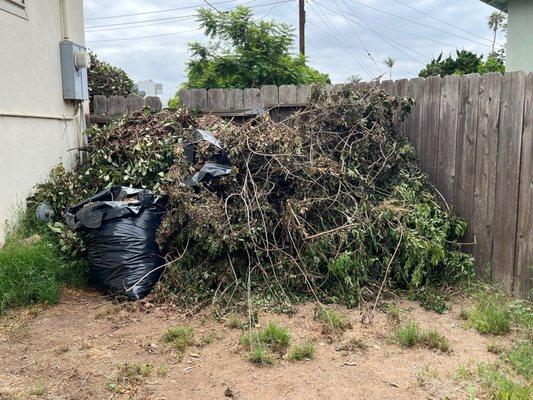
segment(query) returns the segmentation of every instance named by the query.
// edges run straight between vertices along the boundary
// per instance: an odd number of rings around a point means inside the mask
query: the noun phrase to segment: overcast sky
[[[492,34],[487,27],[487,18],[494,9],[479,0],[307,0],[306,53],[310,65],[329,74],[334,83],[342,83],[355,74],[366,80],[387,71],[383,61],[385,57],[392,57],[397,61],[392,73],[393,79],[415,77],[421,68],[441,51],[447,54],[460,48],[486,54],[491,50]],[[165,102],[186,79],[186,63],[189,58],[187,42],[206,40],[195,18],[195,9],[201,6],[208,7],[203,0],[85,0],[86,43],[100,58],[124,69],[135,81],[149,79],[163,83]],[[298,23],[297,0],[208,0],[218,10],[226,10],[240,4],[250,6],[257,17],[286,22],[296,28]],[[504,38],[500,33],[496,42],[503,42]]]

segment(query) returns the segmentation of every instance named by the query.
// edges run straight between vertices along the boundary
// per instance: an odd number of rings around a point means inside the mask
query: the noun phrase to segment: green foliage
[[[446,298],[442,295],[438,293],[438,291],[433,288],[429,287],[421,290],[412,292],[409,297],[410,299],[420,301],[421,306],[425,309],[437,312],[438,314],[442,314],[448,310],[448,306],[446,302]]]
[[[420,77],[440,76],[443,77],[447,75],[464,75],[474,73],[478,73],[483,74],[491,72],[496,72],[505,73],[504,59],[496,54],[492,54],[487,57],[486,61],[483,61],[483,56],[466,50],[456,50],[456,55],[454,59],[451,55],[444,59],[442,52],[437,58],[432,60],[424,69],[419,72]]]
[[[61,254],[53,237],[45,228],[31,226],[28,215],[22,214],[20,223],[13,231],[8,234],[5,245],[0,251],[0,315],[4,313],[7,308],[16,307],[39,303],[53,304],[58,301],[63,284],[78,286],[85,284],[86,278],[85,263],[78,261],[72,261],[66,258]]]
[[[419,343],[421,334],[419,325],[413,321],[409,321],[402,326],[398,328],[395,332],[395,336],[398,343],[401,347],[412,347]]]
[[[280,326],[270,321],[264,329],[247,333],[242,338],[242,343],[247,346],[256,346],[265,347],[281,353],[290,345],[291,336],[288,329]]]
[[[451,348],[451,344],[447,338],[436,330],[430,330],[422,333],[420,337],[420,343],[426,347],[430,349],[440,350],[442,352],[449,352]]]
[[[94,95],[102,95],[109,96],[113,95],[122,96],[127,96],[135,93],[135,84],[123,69],[113,66],[107,62],[99,60],[96,54],[91,51],[91,67],[88,71],[88,79],[89,99],[92,105]]]
[[[529,381],[533,376],[533,345],[531,341],[527,340],[522,340],[512,346],[509,350],[507,356],[507,361],[511,364],[513,368],[521,374]]]
[[[194,329],[190,327],[180,326],[175,326],[177,327],[170,328],[165,332],[163,337],[165,341],[172,344],[179,352],[183,352],[186,348],[194,343]]]
[[[221,13],[206,9],[199,9],[199,21],[207,37],[215,41],[207,46],[196,42],[188,45],[193,56],[188,65],[188,80],[184,86],[191,88],[222,88],[235,87],[239,88],[258,87],[265,84],[293,84],[329,83],[328,76],[320,73],[307,65],[304,55],[292,56],[290,52],[294,40],[292,30],[288,25],[272,21],[254,20],[250,8],[240,6],[231,11]]]
[[[478,367],[478,374],[481,380],[483,387],[492,400],[530,400],[533,395],[533,388],[530,384],[523,385],[510,377],[498,365],[488,364],[480,364]]]
[[[261,365],[269,365],[274,363],[274,356],[270,350],[266,346],[260,345],[254,345],[248,355],[248,360],[253,363]]]
[[[314,358],[315,352],[315,346],[311,343],[306,343],[302,344],[296,344],[291,350],[289,354],[289,360],[298,361],[306,359],[310,359]]]
[[[468,324],[472,326],[479,332],[483,334],[503,335],[509,332],[511,324],[511,315],[508,298],[500,294],[483,293],[479,295],[475,305],[471,308],[462,310],[461,317],[467,320]]]
[[[318,320],[322,321],[324,332],[329,333],[340,332],[345,330],[351,328],[351,325],[341,313],[333,309],[329,308],[320,308],[316,314]]]

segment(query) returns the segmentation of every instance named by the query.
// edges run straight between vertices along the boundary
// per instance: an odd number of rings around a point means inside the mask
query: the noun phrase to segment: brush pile
[[[472,258],[458,250],[455,243],[466,231],[466,223],[451,212],[437,197],[418,168],[413,150],[395,122],[409,111],[411,101],[387,96],[382,92],[349,87],[331,96],[316,89],[308,106],[280,123],[265,117],[258,117],[241,124],[226,122],[216,117],[195,118],[183,111],[164,111],[157,114],[137,113],[114,125],[89,131],[90,142],[84,162],[74,171],[54,170],[49,181],[38,187],[31,204],[48,201],[60,217],[70,205],[106,187],[120,185],[146,188],[169,195],[167,213],[159,229],[159,241],[167,260],[166,272],[158,289],[159,294],[178,297],[188,301],[203,301],[222,293],[262,293],[282,300],[305,294],[353,305],[373,294],[384,280],[390,288],[409,289],[454,283],[472,274]],[[211,131],[226,151],[233,167],[230,174],[192,186],[182,184],[213,156],[213,146],[208,143],[197,143],[194,163],[190,164],[183,144],[197,128]],[[76,237],[65,229],[60,220],[49,225],[60,235],[65,251],[84,253]]]

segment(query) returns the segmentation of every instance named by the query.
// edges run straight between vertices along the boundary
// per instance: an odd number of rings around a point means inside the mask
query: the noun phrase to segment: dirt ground
[[[58,305],[47,308],[34,308],[13,312],[0,319],[0,399],[42,398],[49,399],[272,399],[467,399],[465,385],[453,379],[460,365],[472,367],[479,362],[496,360],[496,356],[487,351],[487,345],[494,339],[463,328],[458,314],[463,304],[452,304],[451,310],[443,315],[424,310],[416,303],[405,300],[398,301],[404,319],[410,318],[418,321],[423,328],[436,328],[452,342],[452,353],[442,353],[422,348],[402,349],[390,339],[394,326],[383,311],[377,314],[372,325],[361,324],[360,310],[343,310],[354,327],[339,335],[325,336],[319,321],[314,319],[314,304],[302,304],[294,316],[260,313],[260,325],[274,321],[289,328],[294,342],[312,341],[316,347],[315,359],[295,362],[280,358],[273,366],[256,366],[246,360],[246,351],[240,343],[241,330],[229,328],[227,321],[216,321],[206,309],[189,318],[169,307],[146,305],[118,304],[96,292],[68,291]],[[176,325],[186,325],[194,328],[197,345],[188,348],[181,359],[173,348],[162,340],[165,329]],[[152,372],[128,385],[117,386],[119,370],[124,363],[153,365]],[[351,338],[357,338],[368,346],[365,350],[338,351]],[[209,344],[201,344],[200,338],[207,335],[215,339]]]

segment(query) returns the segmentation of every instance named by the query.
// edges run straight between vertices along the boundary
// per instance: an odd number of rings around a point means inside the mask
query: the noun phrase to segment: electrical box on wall
[[[88,99],[88,87],[87,70],[90,66],[90,57],[86,48],[71,41],[65,40],[60,43],[60,54],[63,96],[64,100],[75,100],[82,101]]]

